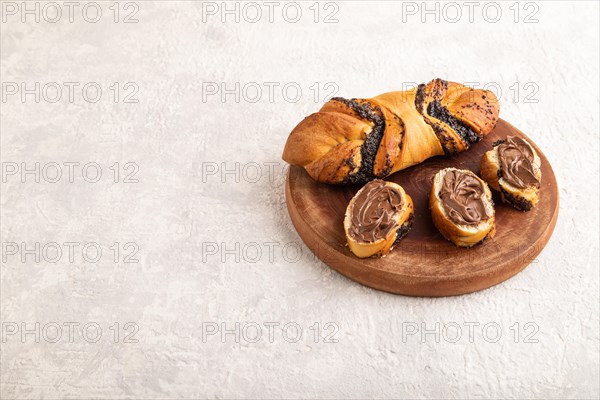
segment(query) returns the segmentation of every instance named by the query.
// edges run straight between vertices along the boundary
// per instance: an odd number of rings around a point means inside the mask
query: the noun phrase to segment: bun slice
[[[394,183],[377,179],[368,183],[355,194],[347,208],[344,221],[344,229],[350,250],[359,258],[364,258],[374,256],[383,256],[390,252],[394,245],[407,234],[412,226],[414,217],[414,208],[412,199],[401,186]]]
[[[518,210],[529,211],[538,203],[542,175],[540,158],[533,147],[525,139],[518,137],[508,137],[504,140],[494,143],[493,149],[485,153],[480,164],[480,172],[483,179],[495,190],[500,192],[503,202],[508,203]]]
[[[495,217],[494,206],[490,189],[484,181],[471,171],[452,168],[446,168],[438,172],[435,176],[433,185],[430,193],[429,204],[432,214],[433,222],[442,235],[457,246],[462,247],[471,247],[495,235]]]

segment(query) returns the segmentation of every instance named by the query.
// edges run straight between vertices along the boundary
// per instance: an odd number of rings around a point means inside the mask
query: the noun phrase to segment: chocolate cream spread
[[[508,137],[504,143],[498,146],[498,153],[501,165],[502,175],[503,179],[513,186],[520,189],[525,189],[533,186],[539,189],[540,183],[536,176],[534,168],[534,154],[530,145],[522,139],[517,137]]]
[[[350,235],[356,240],[360,242],[373,242],[386,237],[394,230],[398,228],[397,223],[394,219],[394,215],[401,209],[403,204],[401,195],[397,190],[386,185],[384,181],[377,179],[367,183],[354,201],[351,210],[351,220]]]
[[[482,184],[479,180],[468,174],[453,170],[449,170],[444,176],[442,186],[439,193],[444,208],[449,217],[455,224],[468,225],[475,226],[481,221],[492,217],[485,205],[485,192]]]

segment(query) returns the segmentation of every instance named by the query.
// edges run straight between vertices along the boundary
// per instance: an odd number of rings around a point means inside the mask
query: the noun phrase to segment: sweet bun
[[[493,130],[498,120],[499,112],[499,101],[491,91],[470,88],[461,84],[440,79],[435,79],[410,90],[390,92],[371,98],[332,98],[319,111],[308,116],[293,129],[287,140],[282,157],[287,163],[303,167],[312,178],[320,182],[335,184],[363,184],[371,180],[384,177],[435,156],[445,155],[449,156],[467,150]]]
[[[395,244],[406,235],[412,226],[414,217],[414,208],[412,199],[401,186],[394,183],[377,179],[368,183],[355,194],[347,208],[344,221],[344,228],[349,248],[357,257],[362,258],[374,256],[383,256],[390,252]]]
[[[495,217],[494,206],[490,189],[484,181],[471,171],[452,168],[446,168],[438,172],[435,176],[430,194],[429,201],[433,222],[442,235],[457,246],[462,247],[471,247],[495,235]]]
[[[542,176],[541,169],[541,159],[531,144],[521,137],[508,137],[507,139],[494,143],[493,149],[485,153],[480,163],[480,174],[493,190],[500,191],[502,200],[520,211],[530,211],[539,201],[539,194]]]

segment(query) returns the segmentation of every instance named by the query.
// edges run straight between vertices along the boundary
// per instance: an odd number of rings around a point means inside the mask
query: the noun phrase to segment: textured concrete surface
[[[421,2],[300,3],[301,19],[296,24],[294,4],[274,6],[272,23],[268,4],[260,3],[262,18],[256,22],[256,7],[239,4],[239,24],[234,14],[221,15],[223,4],[202,2],[132,2],[119,4],[118,23],[110,2],[101,2],[102,16],[93,24],[81,16],[85,3],[79,3],[70,22],[68,8],[60,1],[61,13],[40,3],[40,23],[22,12],[22,2],[2,2],[1,44],[1,398],[599,398],[598,171],[598,2],[502,3],[498,22],[495,6],[482,2],[475,9],[469,22],[469,7],[439,4],[439,23],[434,14],[423,14]],[[521,274],[498,286],[464,297],[429,299],[394,296],[361,286],[334,272],[308,252],[289,221],[284,200],[284,165],[279,159],[288,132],[304,116],[317,109],[327,95],[366,96],[441,77],[490,87],[501,95],[501,116],[529,134],[551,160],[560,186],[561,208],[555,233],[541,255]],[[96,19],[95,8],[87,5],[84,17]]]

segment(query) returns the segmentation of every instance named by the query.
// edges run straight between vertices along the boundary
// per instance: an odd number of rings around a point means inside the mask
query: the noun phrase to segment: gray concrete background
[[[224,14],[222,2],[75,2],[71,22],[68,5],[38,3],[40,21],[23,11],[23,3],[2,1],[1,38],[2,263],[1,268],[1,398],[411,398],[418,397],[599,398],[598,153],[599,109],[598,2],[479,3],[471,12],[465,3],[428,3],[429,15],[420,2],[253,3],[227,3],[233,14]],[[399,297],[363,287],[336,273],[312,256],[292,227],[285,206],[281,152],[289,130],[330,96],[365,97],[427,81],[436,77],[492,88],[502,100],[501,115],[533,138],[551,161],[560,186],[561,210],[555,233],[541,255],[523,273],[491,289],[461,297],[433,299]],[[35,12],[36,1],[25,5]]]

